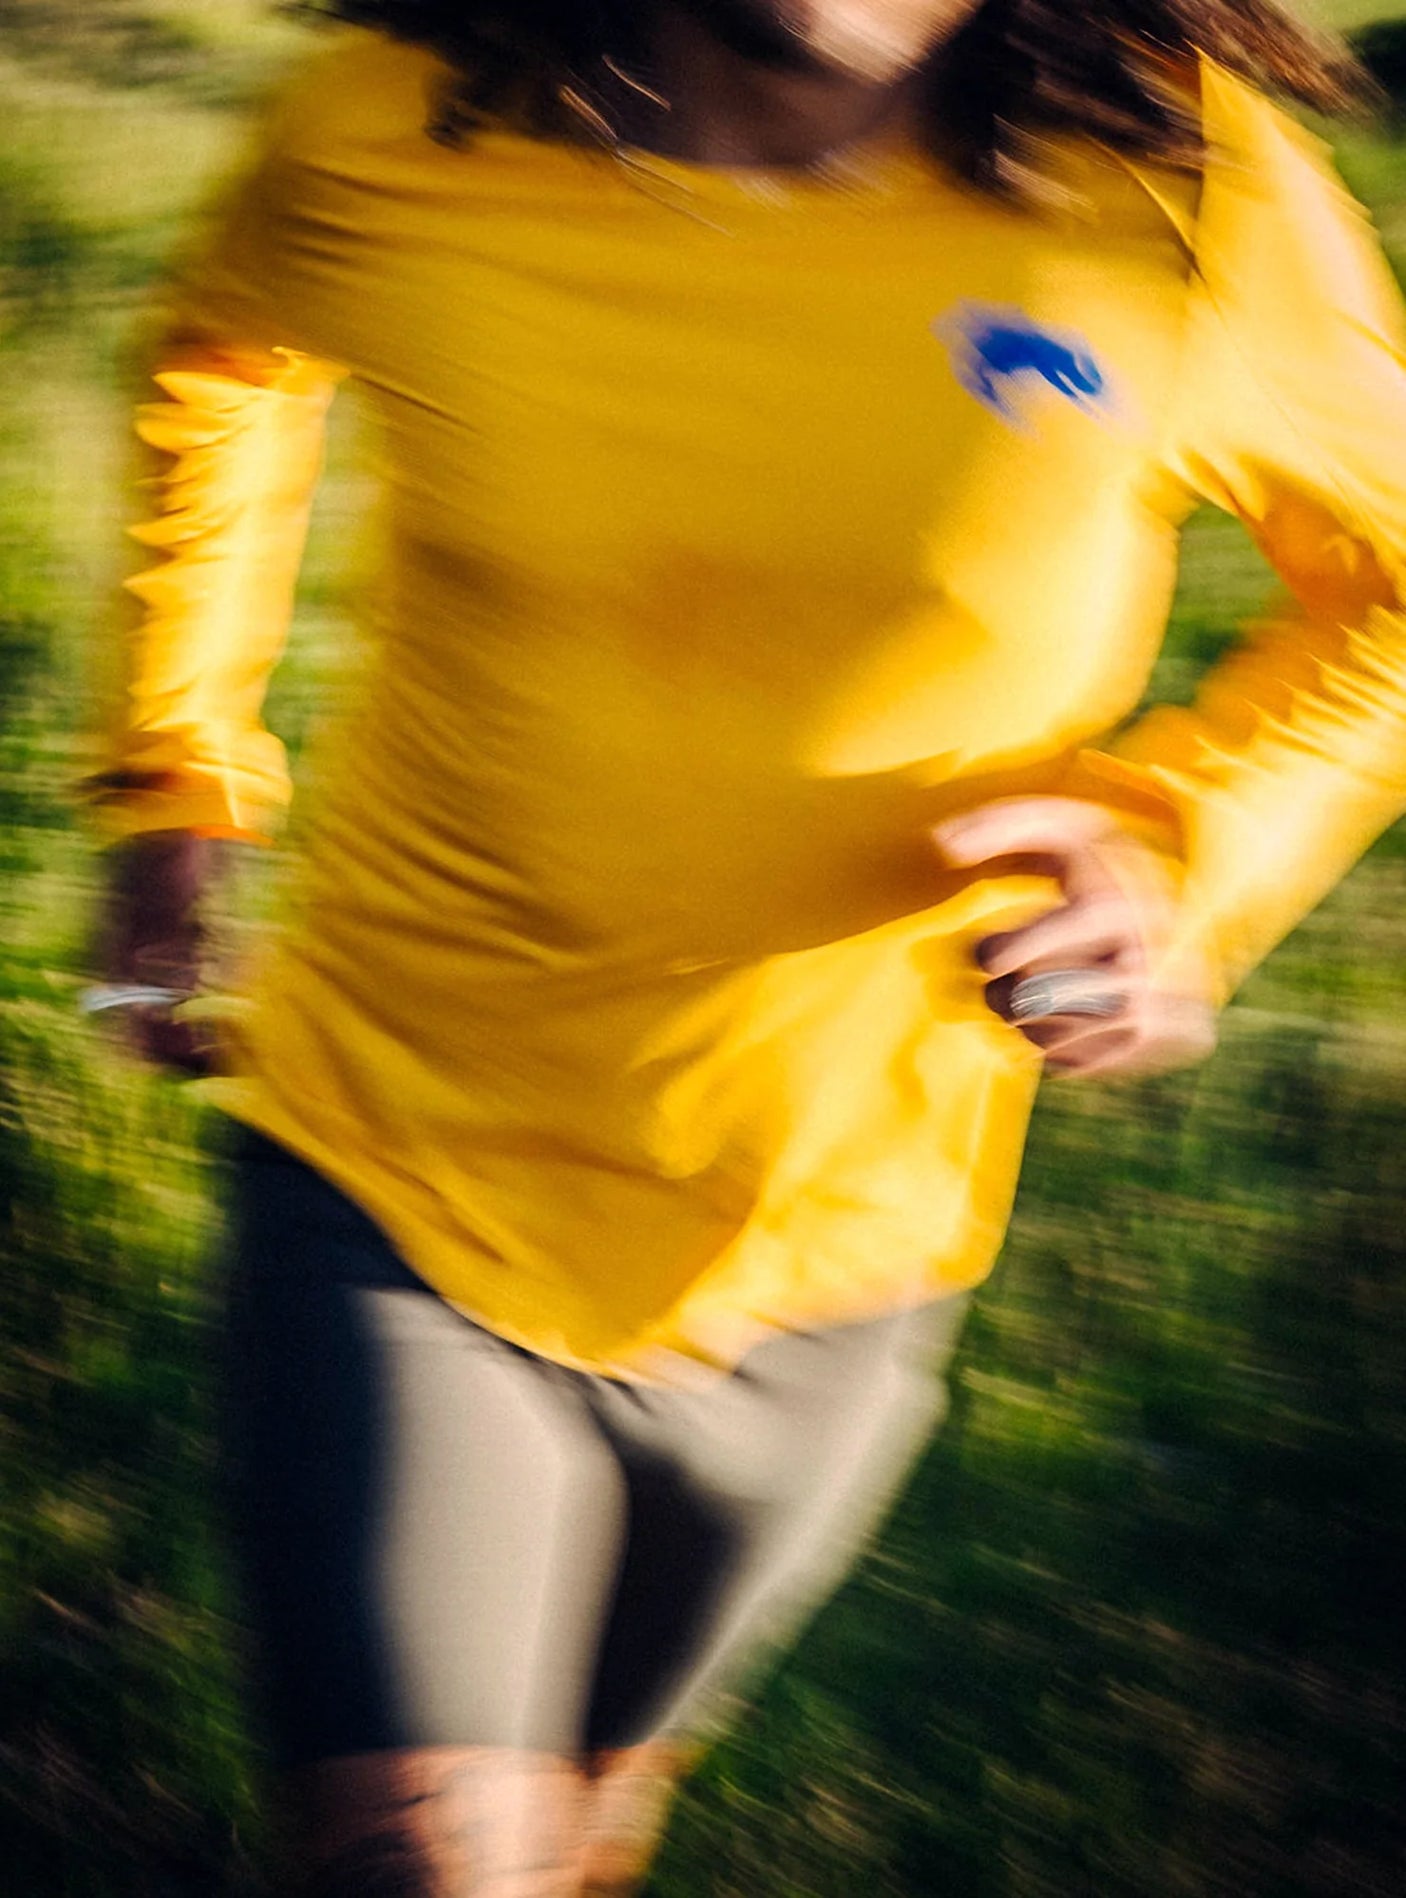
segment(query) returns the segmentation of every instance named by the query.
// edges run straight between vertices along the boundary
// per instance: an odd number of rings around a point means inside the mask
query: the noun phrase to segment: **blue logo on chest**
[[[933,331],[948,349],[960,385],[1005,422],[1022,429],[1030,427],[1030,413],[1045,389],[1087,411],[1111,415],[1115,407],[1102,369],[1085,340],[1074,333],[1039,326],[1016,308],[971,303],[961,305],[933,322]]]

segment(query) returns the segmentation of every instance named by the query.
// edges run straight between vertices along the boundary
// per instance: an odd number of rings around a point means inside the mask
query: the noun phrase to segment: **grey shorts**
[[[729,1377],[701,1391],[634,1386],[568,1369],[515,1346],[460,1316],[410,1271],[373,1221],[319,1173],[262,1136],[238,1126],[230,1143],[230,1238],[222,1334],[222,1448],[235,1560],[274,1752],[284,1765],[388,1748],[491,1744],[569,1754],[706,1730],[726,1694],[782,1643],[846,1572],[945,1408],[944,1368],[960,1326],[963,1298],[862,1324],[769,1339]]]

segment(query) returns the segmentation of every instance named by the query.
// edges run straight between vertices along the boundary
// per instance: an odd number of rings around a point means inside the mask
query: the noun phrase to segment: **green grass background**
[[[978,1304],[955,1371],[955,1410],[880,1545],[687,1790],[653,1888],[660,1898],[939,1898],[1323,1898],[1404,1890],[1402,1615],[1406,1392],[1406,852],[1393,833],[1253,979],[1227,1015],[1222,1049],[1201,1073],[1130,1087],[1052,1087],[1041,1101],[1011,1240]],[[8,0],[0,83],[0,1122],[0,1898],[227,1898],[262,1891],[260,1765],[240,1711],[239,1643],[212,1517],[207,1347],[218,1224],[208,1125],[188,1094],[118,1062],[74,1017],[92,905],[93,859],[67,802],[119,567],[133,312],[193,201],[238,147],[247,107],[298,37],[255,0]],[[348,558],[362,493],[343,417],[318,510],[293,649],[275,685],[270,720],[295,746],[346,676]],[[1265,592],[1265,572],[1231,523],[1196,518],[1158,690],[1180,696]],[[1406,146],[1354,133],[1339,153],[1399,264],[1406,260]],[[227,905],[235,945],[271,904],[278,857],[245,867]],[[1350,25],[1391,8],[1337,8]]]

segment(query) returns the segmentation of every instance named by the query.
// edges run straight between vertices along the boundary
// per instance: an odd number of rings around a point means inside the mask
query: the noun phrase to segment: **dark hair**
[[[926,75],[928,143],[935,156],[979,189],[1026,201],[1042,195],[1042,148],[1054,137],[1083,134],[1125,154],[1185,168],[1199,164],[1201,148],[1193,84],[1188,82],[1198,50],[1267,92],[1319,112],[1334,113],[1364,102],[1370,86],[1344,42],[1304,26],[1270,0],[979,0],[975,10],[934,55]],[[577,142],[610,141],[614,133],[612,99],[624,96],[629,71],[646,75],[641,53],[650,0],[362,0],[302,0],[301,8],[365,25],[435,50],[461,77],[446,99],[436,135],[450,140],[494,119]]]

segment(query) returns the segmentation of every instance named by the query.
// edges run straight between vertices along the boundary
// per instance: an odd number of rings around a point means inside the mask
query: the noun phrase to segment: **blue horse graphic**
[[[1042,384],[1087,411],[1110,413],[1113,405],[1103,372],[1083,337],[1039,326],[1017,309],[968,303],[934,321],[933,330],[950,350],[954,369],[963,387],[1002,419],[1018,427],[1026,426],[1029,391]]]

